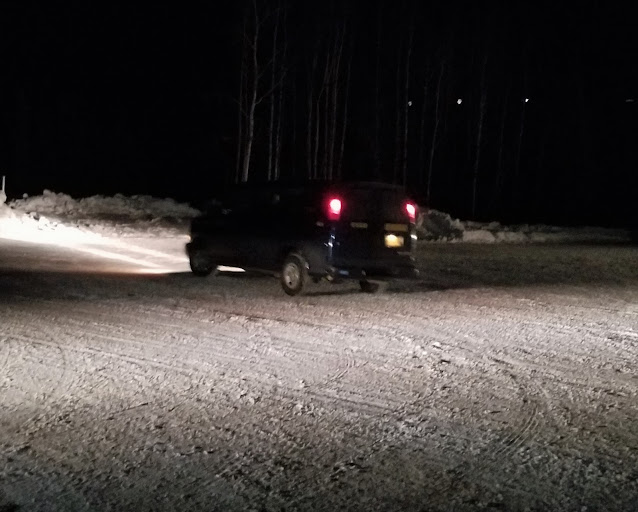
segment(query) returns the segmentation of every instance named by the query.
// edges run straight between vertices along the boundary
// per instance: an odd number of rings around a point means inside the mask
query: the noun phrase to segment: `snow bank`
[[[45,190],[41,196],[27,197],[23,199],[13,201],[9,204],[14,209],[28,213],[62,216],[69,218],[89,218],[98,219],[104,217],[110,219],[119,217],[136,220],[148,220],[162,218],[191,218],[198,214],[198,210],[169,198],[161,199],[145,195],[136,195],[129,197],[119,194],[111,197],[98,195],[80,199],[75,199],[66,194]]]
[[[112,196],[103,196],[99,195],[76,199],[66,194],[45,190],[42,195],[15,200],[9,203],[10,211],[14,211],[14,219],[11,223],[14,229],[18,218],[27,230],[28,219],[37,223],[37,229],[61,229],[61,225],[74,228],[87,233],[96,233],[106,236],[172,236],[185,234],[191,218],[197,215],[199,211],[187,204],[177,202],[169,198],[157,198],[145,195],[126,196],[119,194]]]
[[[610,243],[627,242],[631,240],[630,232],[623,229],[612,229],[593,227],[584,227],[572,228],[542,225],[525,225],[504,226],[497,222],[484,223],[454,219],[449,214],[435,210],[424,209],[420,210],[420,214],[417,223],[417,233],[420,239],[426,241],[475,243],[510,243],[514,244],[529,243],[586,243],[590,242],[601,243],[606,242]]]
[[[0,220],[7,220],[16,218],[17,216],[11,208],[5,204],[0,203]]]
[[[4,204],[0,204],[0,238],[32,242],[47,243],[55,243],[61,240],[65,240],[67,244],[80,240],[93,240],[98,236],[90,230],[82,230],[64,224],[46,217],[37,215],[29,215],[19,211],[15,210]]]
[[[432,209],[419,209],[420,213],[417,222],[417,233],[420,239],[433,241],[436,240],[457,240],[461,238],[464,230],[462,222],[457,219],[453,219],[449,214]]]

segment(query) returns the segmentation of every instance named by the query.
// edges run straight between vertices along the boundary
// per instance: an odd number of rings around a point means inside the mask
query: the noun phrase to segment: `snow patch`
[[[474,243],[493,243],[497,241],[496,236],[491,232],[485,229],[475,229],[477,230],[467,231],[463,232],[462,240],[465,242]]]
[[[146,195],[136,195],[128,197],[120,194],[111,197],[98,195],[79,199],[75,199],[66,194],[45,190],[41,196],[28,197],[10,202],[10,207],[27,213],[34,212],[41,214],[58,215],[73,218],[125,217],[136,220],[146,220],[171,217],[178,218],[190,218],[195,216],[200,212],[186,204],[180,203],[170,198],[157,198]]]
[[[164,236],[181,235],[186,232],[190,219],[198,215],[199,211],[187,204],[180,203],[170,198],[157,198],[146,195],[136,195],[128,197],[121,194],[113,196],[104,196],[98,195],[85,198],[75,199],[67,194],[44,190],[42,195],[11,201],[8,206],[20,218],[22,223],[28,223],[24,217],[37,221],[37,229],[45,229],[62,224],[80,231],[98,233],[102,235],[123,237],[130,236]]]
[[[421,212],[417,221],[417,233],[420,239],[433,241],[448,240],[461,240],[464,229],[462,222],[458,219],[453,219],[449,214],[432,209],[420,209]]]
[[[417,223],[417,234],[420,240],[442,242],[487,243],[508,243],[512,244],[531,243],[616,243],[627,242],[631,240],[631,235],[628,230],[593,227],[580,227],[574,228],[543,225],[522,225],[504,226],[496,221],[485,223],[455,219],[448,214],[437,210],[430,210],[422,207]]]

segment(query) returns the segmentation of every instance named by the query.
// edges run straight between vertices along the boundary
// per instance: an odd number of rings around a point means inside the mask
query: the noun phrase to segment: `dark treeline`
[[[22,185],[33,179],[77,193],[146,192],[193,198],[222,183],[295,177],[299,179],[334,178],[375,179],[405,184],[419,202],[464,218],[497,219],[507,222],[621,223],[634,211],[630,189],[638,185],[636,105],[626,101],[637,94],[632,61],[637,45],[623,13],[583,8],[573,12],[567,6],[492,2],[343,1],[244,0],[225,7],[212,6],[176,11],[170,8],[68,11],[24,11],[14,32],[19,43],[8,68],[16,77],[2,78],[3,104],[7,112],[3,163]],[[83,189],[75,178],[83,172]]]
[[[618,90],[601,88],[600,81],[623,83],[622,64],[616,69],[608,59],[609,36],[597,11],[572,11],[563,7],[541,8],[537,5],[522,9],[518,3],[438,6],[403,0],[391,2],[303,2],[264,2],[248,0],[243,10],[241,87],[235,179],[262,179],[284,175],[381,179],[405,184],[424,203],[465,217],[513,220],[592,220],[600,218],[600,208],[616,191],[618,181],[626,181],[636,161],[632,148],[637,129],[624,119],[632,108]]]

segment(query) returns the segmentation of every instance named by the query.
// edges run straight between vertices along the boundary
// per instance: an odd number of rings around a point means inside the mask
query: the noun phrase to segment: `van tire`
[[[362,292],[367,293],[373,294],[378,292],[380,288],[380,284],[378,283],[372,282],[365,280],[360,280],[359,282],[360,288]]]
[[[211,274],[216,268],[216,266],[213,262],[211,258],[201,251],[196,251],[192,252],[189,256],[189,262],[191,270],[193,274],[199,277],[205,277]]]
[[[283,264],[281,274],[281,284],[285,293],[291,296],[295,296],[302,292],[308,281],[308,264],[304,258],[298,253],[293,252],[286,257]]]

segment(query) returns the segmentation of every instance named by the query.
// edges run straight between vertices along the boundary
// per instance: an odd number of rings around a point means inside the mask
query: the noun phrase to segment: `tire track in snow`
[[[265,329],[286,331],[293,328],[303,340],[295,347],[288,336],[270,334],[269,350],[272,342],[286,344],[286,349],[290,352],[298,354],[302,363],[305,356],[320,356],[325,359],[326,350],[335,344],[323,340],[326,334],[340,339],[337,349],[328,351],[337,359],[336,364],[329,365],[326,375],[319,377],[316,367],[311,375],[300,374],[308,380],[308,389],[298,392],[293,388],[293,396],[305,396],[310,392],[321,393],[334,388],[334,384],[342,380],[355,365],[353,354],[347,348],[347,340],[352,337],[343,326],[305,321],[292,321],[253,313],[245,314],[237,310],[227,311],[205,311],[206,319],[190,314],[186,329],[192,334],[215,341],[213,353],[209,348],[200,351],[203,357],[214,355],[218,359],[225,359],[231,363],[243,362],[241,357],[228,354],[237,354],[237,325],[243,325],[236,321],[232,326],[217,322],[211,324],[210,320],[218,319],[225,323],[234,318],[252,322],[251,327],[257,324],[261,330]],[[158,327],[167,328],[185,327],[176,321],[184,320],[180,312],[175,320],[173,311],[155,307],[153,314],[149,314],[145,308],[133,314],[130,307],[116,303],[103,310],[96,307],[86,307],[74,308],[73,315],[79,317],[78,324],[89,337],[93,331],[104,337],[103,341],[113,338],[122,343],[135,344],[146,350],[155,343],[148,334]],[[277,368],[288,368],[296,371],[299,367],[299,363],[284,354],[275,360]],[[113,336],[112,323],[116,317],[120,324],[125,324],[130,334],[127,338]],[[362,405],[367,404],[377,409],[379,405],[378,400],[367,400],[350,397],[343,402],[352,405],[360,401]],[[231,334],[226,338],[225,349],[218,344],[222,330],[228,330]],[[140,342],[136,338],[139,329],[145,340]],[[169,317],[170,321],[157,321],[158,315],[162,318]],[[92,318],[91,324],[85,324],[85,318]],[[327,393],[328,399],[334,399],[334,393]],[[253,332],[252,336],[257,339],[260,335]],[[362,330],[357,330],[355,334],[366,333]],[[150,316],[152,321],[144,320]],[[159,346],[165,346],[163,341]]]
[[[4,356],[0,365],[0,375],[7,375],[7,370],[9,367],[9,362],[12,357],[12,352],[10,340],[8,337],[2,337],[0,340],[0,347],[2,348],[2,352],[1,352]]]
[[[16,390],[21,398],[9,411],[21,415],[28,411],[28,415],[24,420],[23,428],[32,435],[54,423],[62,420],[75,411],[77,407],[76,391],[85,385],[86,374],[71,371],[66,353],[62,345],[55,340],[51,331],[47,332],[35,329],[30,336],[12,332],[10,336],[16,348],[13,353],[14,359],[18,364],[26,364],[28,369],[13,377],[7,392],[16,398]],[[23,407],[29,403],[33,407]]]
[[[417,316],[394,313],[393,317],[402,319],[402,334],[417,343],[421,342],[425,346],[434,346],[451,357],[454,366],[465,366],[463,373],[471,375],[474,371],[471,366],[473,362],[481,363],[488,371],[480,377],[485,381],[492,382],[491,387],[496,390],[503,379],[502,375],[516,387],[519,396],[518,407],[510,409],[504,417],[499,410],[499,419],[505,417],[509,428],[498,430],[502,435],[483,445],[480,451],[481,455],[475,458],[480,463],[469,463],[465,460],[450,471],[460,480],[472,481],[502,464],[502,458],[511,458],[520,447],[537,441],[541,432],[552,419],[545,392],[529,378],[508,368],[494,370],[495,365],[502,366],[502,361],[494,357],[486,356],[484,351],[491,345],[486,341],[473,336],[461,329],[450,330],[444,326],[445,322],[430,321]],[[449,428],[461,440],[464,435],[464,430],[450,423]],[[455,484],[451,481],[445,489],[450,490]],[[507,433],[502,437],[503,431]]]
[[[541,386],[539,376],[557,375],[558,383],[564,374],[573,378],[574,368],[541,365],[533,361],[514,359],[499,352],[495,357],[484,352],[493,348],[493,344],[472,334],[460,330],[445,337],[448,343],[455,343],[455,349],[473,353],[477,359],[482,358],[489,365],[505,366],[504,372],[518,386],[521,399],[526,405],[508,416],[519,419],[514,431],[496,439],[496,448],[492,442],[482,450],[482,454],[475,459],[481,462],[472,464],[463,463],[454,469],[454,473],[460,478],[470,481],[497,470],[503,459],[514,459],[517,450],[546,442],[549,430],[554,438],[560,430],[560,418],[565,422],[578,422],[571,411],[562,410],[558,414],[555,409],[560,407],[559,397],[549,393],[545,386]],[[553,496],[544,495],[542,505],[548,509],[560,509],[560,500]],[[622,504],[613,491],[605,490],[607,503]],[[512,348],[501,344],[499,350]],[[543,476],[537,473],[538,479]]]

